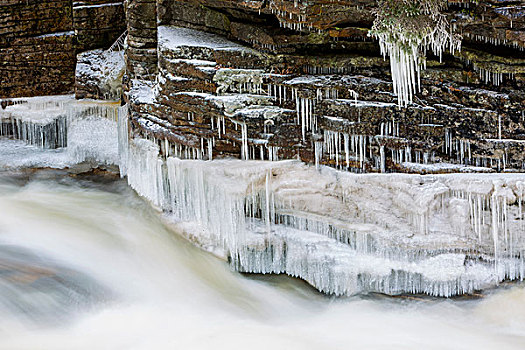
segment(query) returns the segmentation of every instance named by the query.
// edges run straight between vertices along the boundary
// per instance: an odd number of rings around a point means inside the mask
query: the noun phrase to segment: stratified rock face
[[[143,79],[152,79],[157,72],[157,23],[156,0],[126,0],[126,13],[128,36],[128,47],[126,51],[127,70],[129,78],[133,79],[139,77]]]
[[[45,94],[55,94],[72,89],[75,65],[75,54],[73,46],[72,8],[71,1],[65,0],[44,1],[40,0],[19,0],[3,2],[0,7],[0,68],[0,97],[13,97],[27,95],[32,95],[40,91]]]
[[[135,48],[128,49],[128,77],[140,79],[129,81],[132,122],[138,133],[165,139],[189,158],[235,157],[245,159],[299,159],[312,164],[322,164],[356,172],[485,172],[522,169],[524,165],[525,130],[523,124],[525,65],[522,36],[525,25],[521,2],[471,4],[450,1],[447,16],[458,32],[463,34],[463,49],[454,57],[446,54],[441,63],[431,56],[423,73],[421,91],[407,108],[399,108],[392,88],[389,64],[379,54],[378,45],[367,36],[372,23],[375,1],[239,1],[201,0],[157,1],[158,43],[152,38],[152,1],[128,1],[128,27],[131,13],[137,30],[135,47],[144,46],[143,62],[154,65],[153,52],[158,52],[158,74],[155,81],[139,81],[143,77],[135,73],[139,59]],[[149,67],[145,75],[150,76],[154,68]]]
[[[9,97],[43,95],[49,95],[72,92],[74,84],[76,59],[77,52],[96,47],[109,47],[125,29],[124,15],[122,1],[104,0],[89,0],[72,2],[71,0],[7,0],[0,3],[0,97]]]
[[[62,32],[72,30],[72,8],[71,1],[67,0],[54,0],[50,1],[32,0],[4,0],[0,7],[1,20],[0,39],[2,46],[6,46],[10,39],[56,32]]]
[[[123,32],[126,25],[123,3],[122,1],[108,0],[75,0],[73,8],[73,24],[75,31],[77,41],[82,51],[97,48],[106,47],[115,41]]]
[[[0,60],[3,64],[0,68],[0,97],[9,97],[58,94],[64,92],[72,91],[74,79],[76,58],[74,46],[74,36],[73,31],[68,31],[23,38],[17,38],[10,40],[8,45],[0,49]]]

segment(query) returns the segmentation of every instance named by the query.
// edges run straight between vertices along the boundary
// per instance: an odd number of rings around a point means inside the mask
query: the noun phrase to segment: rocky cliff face
[[[5,0],[0,5],[0,97],[10,97],[59,94],[73,92],[75,76],[76,53],[98,47],[109,47],[125,29],[124,11],[122,1],[104,0],[86,0],[82,1],[62,0]]]
[[[367,35],[375,20],[376,3],[401,3],[396,0],[373,1],[187,0],[131,0],[126,2],[129,32],[123,113],[119,115],[119,128],[125,156],[121,168],[132,188],[163,210],[187,239],[228,260],[236,270],[255,273],[283,273],[303,279],[324,293],[342,295],[373,291],[387,294],[418,293],[449,297],[493,286],[499,281],[523,279],[523,174],[486,174],[421,176],[401,174],[351,174],[378,172],[440,173],[524,171],[524,117],[523,2],[506,1],[451,2],[437,17],[463,37],[461,51],[439,57],[428,55],[426,70],[421,71],[421,90],[404,100],[399,98],[403,72],[405,81],[418,81],[407,68],[381,57],[379,44]],[[324,165],[347,171],[334,171]]]
[[[153,79],[157,71],[157,23],[156,0],[140,0],[138,1],[126,1],[126,14],[128,34],[127,65],[128,76],[131,78]]]
[[[298,158],[309,163],[323,164],[359,172],[399,171],[414,172],[497,171],[523,168],[523,118],[525,63],[524,57],[524,1],[449,1],[444,14],[453,31],[462,37],[462,49],[439,58],[428,54],[427,67],[421,74],[421,88],[409,106],[398,108],[389,61],[381,56],[378,42],[368,34],[375,20],[376,0],[333,1],[329,0],[301,1],[263,0],[248,1],[216,0],[129,0],[122,3],[107,0],[73,1],[68,0],[24,1],[9,0],[0,7],[1,31],[0,48],[2,81],[0,96],[14,96],[71,92],[73,88],[76,53],[99,47],[108,47],[127,27],[126,72],[123,83],[132,111],[132,122],[138,135],[152,135],[159,140],[170,140],[172,149],[188,149],[190,157],[234,157],[248,159],[281,159]],[[78,97],[112,97],[118,89],[114,82],[92,82],[91,77],[109,75],[97,67],[107,60],[99,53],[80,56],[76,88]]]
[[[389,62],[381,57],[378,45],[368,34],[374,20],[375,1],[272,1],[162,0],[127,1],[129,38],[127,87],[131,103],[133,124],[137,133],[169,141],[173,152],[183,150],[182,154],[197,158],[236,157],[246,159],[300,159],[309,163],[323,164],[358,172],[402,171],[417,172],[498,171],[523,168],[523,148],[525,137],[523,121],[525,62],[523,58],[524,4],[519,1],[450,2],[445,14],[457,33],[462,36],[462,49],[453,55],[447,54],[439,61],[438,57],[428,56],[427,69],[422,72],[421,89],[410,106],[399,108],[393,90]],[[154,25],[156,17],[160,27]]]

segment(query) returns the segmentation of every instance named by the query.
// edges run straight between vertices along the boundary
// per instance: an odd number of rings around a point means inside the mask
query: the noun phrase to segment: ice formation
[[[319,170],[296,161],[185,160],[170,156],[162,156],[159,147],[161,140],[131,139],[125,131],[126,111],[122,106],[120,149],[128,149],[129,157],[124,160],[129,184],[140,194],[165,211],[171,220],[179,225],[190,240],[228,259],[237,270],[256,273],[284,273],[304,279],[321,291],[331,294],[348,295],[364,292],[379,292],[388,294],[419,293],[445,297],[463,294],[494,286],[505,280],[523,279],[525,272],[525,241],[523,218],[523,206],[525,198],[525,177],[520,174],[462,174],[429,176],[398,174],[354,174],[323,167]],[[343,164],[348,160],[338,160]]]
[[[463,294],[494,286],[505,280],[522,280],[525,274],[525,244],[524,225],[525,177],[521,174],[456,174],[452,175],[354,174],[319,166],[311,167],[297,161],[277,161],[277,151],[268,149],[268,161],[249,161],[251,149],[244,150],[245,160],[222,160],[206,161],[206,139],[197,152],[176,152],[177,147],[166,140],[144,139],[130,133],[128,106],[93,102],[79,102],[67,97],[16,100],[2,112],[2,134],[10,132],[13,124],[38,120],[46,125],[61,117],[65,118],[67,147],[42,156],[50,162],[64,166],[88,160],[100,163],[118,163],[122,174],[137,192],[163,211],[170,222],[178,227],[188,239],[229,260],[236,270],[254,273],[283,273],[303,279],[324,293],[339,295],[373,292],[390,294],[419,293],[445,297]],[[359,167],[369,156],[366,152],[367,137],[326,131],[323,142],[316,142],[316,159],[325,152],[341,167]],[[381,126],[381,135],[394,137],[399,132],[393,120]],[[4,154],[26,152],[17,140]],[[456,144],[449,142],[443,147],[454,148]],[[469,146],[461,146],[467,154]]]
[[[88,161],[97,164],[119,164],[117,133],[117,112],[118,104],[91,100],[76,101],[73,95],[65,95],[67,96],[39,97],[10,99],[5,110],[0,110],[0,137],[10,138],[23,141],[29,145],[44,149],[57,149],[57,152],[37,152],[41,157],[42,164],[48,166],[53,164],[44,159],[46,154],[56,161],[56,165],[61,167]],[[12,164],[18,164],[15,155]],[[21,153],[23,148],[17,147]],[[61,157],[60,162],[56,157]],[[35,159],[34,165],[38,164]]]
[[[412,102],[412,97],[420,88],[420,70],[426,66],[424,54],[428,48],[441,58],[446,48],[453,52],[460,49],[461,41],[451,31],[449,23],[440,11],[447,6],[447,1],[441,0],[380,0],[374,25],[370,33],[379,40],[382,55],[390,57],[390,62],[394,93],[398,94],[398,105],[405,106]]]
[[[32,98],[28,100],[20,99],[15,99],[11,100],[12,105],[8,106],[5,110],[0,110],[0,136],[6,136],[21,140],[33,145],[43,148],[58,148],[63,147],[67,144],[66,123],[67,116],[65,112],[65,107],[75,99],[71,96],[63,97],[48,98],[42,97]]]
[[[158,26],[159,49],[163,51],[169,51],[173,53],[180,53],[182,58],[183,57],[187,56],[185,51],[189,47],[195,47],[200,48],[203,56],[207,54],[212,50],[230,50],[237,51],[241,54],[251,53],[257,55],[259,54],[255,51],[230,41],[221,36],[196,30],[186,28],[169,26]]]
[[[124,55],[122,51],[110,50],[104,51],[100,49],[89,51],[79,54],[75,73],[77,81],[84,81],[89,86],[97,90],[97,98],[109,100],[118,100],[122,92],[122,79],[125,69]],[[121,42],[117,40],[116,44]]]

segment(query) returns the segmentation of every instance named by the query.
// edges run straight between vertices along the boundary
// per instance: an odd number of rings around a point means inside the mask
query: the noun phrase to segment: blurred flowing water
[[[244,276],[232,271],[227,264],[193,246],[163,224],[160,214],[131,191],[124,181],[113,179],[72,177],[51,170],[21,174],[0,173],[0,348],[5,349],[422,349],[525,349],[525,287],[518,284],[504,286],[477,299],[390,298],[374,295],[349,298],[332,298],[321,295],[302,282],[282,276]]]

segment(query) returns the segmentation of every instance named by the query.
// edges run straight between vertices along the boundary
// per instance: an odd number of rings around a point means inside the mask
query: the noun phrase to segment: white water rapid
[[[166,228],[155,211],[128,188],[124,181],[95,182],[80,178],[72,179],[48,170],[31,175],[0,175],[0,349],[344,349],[522,349],[525,342],[525,290],[522,284],[499,288],[480,299],[395,299],[371,295],[348,298],[329,298],[321,295],[305,284],[282,276],[260,278],[246,277],[232,271],[228,265],[188,243]]]

